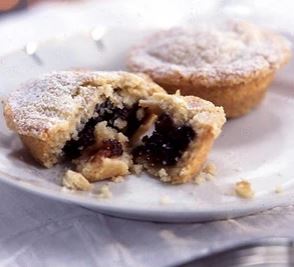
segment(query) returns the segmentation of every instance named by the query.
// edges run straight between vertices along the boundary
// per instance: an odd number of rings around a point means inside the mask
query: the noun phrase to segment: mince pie
[[[178,95],[168,95],[165,91],[146,76],[124,72],[85,72],[65,71],[48,74],[26,84],[11,94],[5,103],[4,112],[7,124],[11,129],[18,133],[22,141],[36,160],[46,167],[50,167],[64,160],[71,160],[75,166],[74,171],[79,173],[90,182],[127,175],[132,171],[134,166],[143,166],[147,172],[159,177],[165,182],[180,183],[186,182],[199,172],[205,161],[214,140],[220,132],[225,120],[223,109],[197,97],[185,97]]]
[[[219,106],[223,106],[227,117],[237,117],[245,114],[260,103],[277,70],[288,62],[291,55],[290,44],[284,37],[245,22],[231,21],[230,22],[207,25],[200,25],[183,28],[174,28],[154,34],[131,50],[128,61],[129,70],[146,73],[156,82],[169,92],[173,93],[179,89],[183,95],[194,95],[210,101]]]

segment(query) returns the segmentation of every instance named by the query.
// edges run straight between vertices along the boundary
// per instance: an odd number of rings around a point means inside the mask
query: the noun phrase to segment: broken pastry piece
[[[108,126],[106,121],[102,121],[96,125],[94,133],[95,140],[95,144],[79,158],[76,160],[77,166],[77,170],[86,177],[91,182],[105,179],[114,177],[123,176],[129,174],[129,168],[132,164],[132,159],[130,155],[127,151],[127,147],[129,139],[122,133],[113,128]]]
[[[71,170],[67,170],[63,178],[62,183],[64,187],[73,190],[88,191],[91,189],[91,185],[87,179],[81,174],[73,171]]]
[[[161,178],[162,182],[181,183],[190,181],[200,170],[204,163],[214,140],[218,136],[225,121],[223,109],[215,106],[211,103],[196,97],[185,97],[177,95],[169,95],[160,87],[144,76],[123,72],[68,72],[51,73],[26,84],[8,98],[4,108],[4,114],[8,126],[18,134],[35,159],[48,168],[64,160],[70,160],[74,163],[76,171],[91,182],[127,175],[138,167],[143,165],[146,171]],[[134,161],[137,167],[133,166]]]

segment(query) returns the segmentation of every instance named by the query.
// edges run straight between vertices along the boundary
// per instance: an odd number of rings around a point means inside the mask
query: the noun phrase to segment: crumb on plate
[[[99,188],[98,192],[98,196],[99,198],[108,199],[112,198],[112,191],[111,193],[110,189],[108,185],[103,185]]]
[[[235,192],[239,197],[249,199],[254,197],[254,192],[251,186],[250,182],[246,181],[247,180],[243,180],[241,181],[236,183],[235,186]]]
[[[160,204],[164,205],[169,204],[172,202],[170,197],[167,195],[165,195],[161,197],[160,200]]]
[[[284,190],[282,186],[281,185],[277,185],[275,188],[274,192],[278,194],[282,193]]]
[[[164,182],[170,182],[171,180],[171,179],[168,175],[168,174],[164,168],[161,168],[158,172],[158,176],[159,176],[161,181]]]
[[[137,175],[139,176],[142,172],[143,168],[144,167],[140,164],[134,164],[132,167],[132,171]]]
[[[203,172],[207,174],[211,174],[209,175],[214,176],[217,174],[217,169],[215,164],[211,162],[207,163],[203,169]]]
[[[122,176],[116,176],[118,177],[113,177],[112,180],[114,183],[120,183],[124,181],[126,179]]]
[[[193,181],[196,184],[202,184],[203,182],[213,180],[215,178],[217,171],[215,164],[211,163],[207,163],[199,174],[196,176],[195,177]]]
[[[199,185],[205,182],[206,180],[206,174],[202,172],[201,172],[196,176],[194,177],[193,182],[194,183],[198,185]]]
[[[81,174],[77,172],[71,170],[67,170],[63,178],[62,183],[65,188],[73,190],[89,191],[91,189],[91,185],[87,179]]]

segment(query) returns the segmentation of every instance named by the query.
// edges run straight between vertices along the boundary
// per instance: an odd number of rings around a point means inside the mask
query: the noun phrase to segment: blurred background
[[[237,18],[243,19],[247,19],[285,33],[292,34],[294,26],[294,20],[292,14],[292,10],[294,10],[294,0],[205,0],[114,0],[0,0],[0,33],[1,37],[0,48],[0,56],[20,48],[30,42],[39,42],[54,38],[64,38],[80,32],[91,31],[94,27],[101,26],[107,29],[107,27],[136,27],[136,29],[145,28],[167,28],[175,25],[184,24],[196,24],[201,20],[211,20],[221,16]]]

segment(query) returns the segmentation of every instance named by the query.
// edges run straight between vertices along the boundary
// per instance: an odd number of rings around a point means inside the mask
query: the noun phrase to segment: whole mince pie
[[[218,136],[225,121],[225,116],[222,107],[215,107],[212,103],[193,96],[168,95],[162,88],[150,80],[147,76],[123,72],[89,72],[64,71],[50,73],[27,83],[11,94],[4,105],[4,113],[8,127],[18,133],[22,141],[36,160],[44,166],[50,168],[55,164],[64,161],[71,161],[74,166],[74,172],[67,172],[67,183],[69,174],[74,175],[76,185],[78,182],[77,177],[84,177],[90,182],[122,176],[132,173],[134,164],[142,165],[146,171],[165,182],[178,183],[188,182],[200,171],[206,159],[214,140]]]
[[[146,73],[157,83],[170,93],[180,89],[182,95],[194,95],[212,102],[218,106],[223,106],[228,118],[236,117],[246,114],[260,103],[275,75],[276,71],[289,61],[291,54],[291,47],[289,42],[282,36],[249,23],[242,21],[221,21],[209,24],[198,24],[190,27],[174,28],[156,33],[134,47],[130,52],[128,62],[129,70]]]

